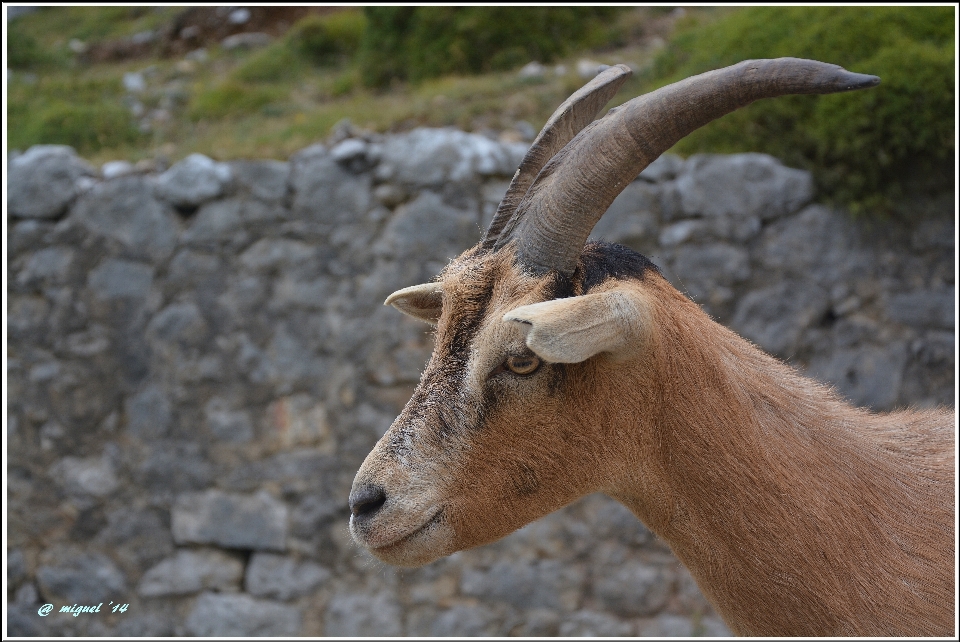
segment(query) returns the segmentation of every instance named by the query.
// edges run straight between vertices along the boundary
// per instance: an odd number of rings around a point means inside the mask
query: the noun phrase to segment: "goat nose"
[[[358,520],[370,518],[383,506],[386,501],[386,495],[384,491],[380,486],[372,484],[368,484],[352,491],[349,498],[349,504],[353,517]]]

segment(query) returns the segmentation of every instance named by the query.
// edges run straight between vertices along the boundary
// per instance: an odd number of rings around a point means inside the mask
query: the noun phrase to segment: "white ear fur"
[[[393,293],[385,300],[384,305],[391,305],[409,316],[435,325],[438,321],[442,308],[442,296],[443,292],[439,283],[428,283],[404,288]]]
[[[601,352],[609,353],[615,357],[625,356],[638,341],[646,318],[642,303],[629,293],[617,290],[543,302],[519,307],[504,315],[503,321],[521,324],[520,329],[526,332],[526,345],[543,360],[556,363],[579,363]]]

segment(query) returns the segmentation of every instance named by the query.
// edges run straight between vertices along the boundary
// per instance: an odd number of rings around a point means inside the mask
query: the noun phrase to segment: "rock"
[[[127,419],[127,429],[134,436],[141,439],[154,439],[166,435],[169,431],[172,420],[172,405],[163,389],[156,385],[151,385],[126,400],[124,409]]]
[[[278,268],[283,268],[307,261],[315,257],[316,249],[302,242],[284,239],[276,239],[266,238],[258,241],[240,255],[239,260],[240,265],[252,271],[265,271]]]
[[[512,604],[520,608],[543,608],[558,609],[571,606],[564,603],[564,592],[577,593],[584,578],[582,573],[577,567],[565,564],[557,560],[540,560],[532,563],[519,564],[508,561],[496,562],[487,572],[469,568],[464,569],[461,581],[461,589],[464,594],[488,600],[497,600]]]
[[[951,330],[955,329],[955,290],[951,287],[939,291],[923,290],[893,295],[887,302],[886,313],[893,320],[910,326],[939,328]]]
[[[362,219],[371,206],[370,175],[358,175],[341,166],[322,145],[318,145],[306,149],[292,157],[291,184],[293,191],[292,213],[295,218],[327,225],[355,223]]]
[[[189,302],[172,304],[166,307],[155,315],[146,328],[146,337],[158,352],[169,352],[178,348],[195,347],[203,344],[208,336],[209,330],[208,325],[196,304]]]
[[[749,256],[745,250],[725,243],[709,243],[711,244],[683,245],[677,249],[671,264],[677,279],[674,283],[679,290],[688,292],[695,301],[713,306],[720,306],[730,301],[734,297],[730,287],[749,278],[750,274]]]
[[[300,630],[302,617],[299,609],[267,600],[259,600],[242,594],[238,595],[220,594],[205,592],[198,597],[185,622],[185,628],[189,635],[205,637],[249,637],[258,636],[285,637],[297,635]]]
[[[830,305],[828,294],[816,285],[802,282],[784,281],[776,285],[747,293],[738,303],[730,325],[736,331],[768,352],[786,357],[795,351],[802,332],[823,317]]]
[[[7,570],[6,568],[8,584],[13,587],[27,576],[27,565],[25,555],[21,549],[14,549],[8,552],[7,559]]]
[[[533,61],[523,66],[517,73],[519,78],[526,79],[539,79],[544,77],[545,73],[545,67],[541,64],[535,61]]]
[[[229,164],[217,162],[201,154],[192,154],[183,160],[175,164],[156,179],[155,190],[157,197],[170,203],[177,207],[196,207],[207,201],[220,196],[233,177]]]
[[[624,617],[649,616],[658,612],[665,605],[671,590],[671,582],[661,569],[637,562],[627,562],[614,567],[605,569],[594,576],[593,593],[599,605]]]
[[[151,597],[192,594],[204,590],[215,590],[221,592],[238,592],[243,574],[243,565],[238,558],[215,549],[199,550],[179,550],[174,557],[164,560],[146,572],[136,589],[141,596]]]
[[[610,66],[588,59],[579,59],[576,66],[577,74],[584,79],[592,79],[601,71],[609,67]]]
[[[331,572],[320,565],[310,561],[298,562],[290,557],[268,553],[254,553],[248,564],[245,577],[245,589],[253,595],[281,600],[288,600],[308,594],[332,577]]]
[[[775,158],[764,154],[747,153],[730,155],[695,155],[687,159],[676,181],[680,196],[680,207],[684,214],[691,216],[748,218],[757,217],[765,221],[774,219],[797,211],[813,198],[813,181],[810,172],[785,167]]]
[[[482,605],[471,606],[463,605],[456,605],[441,613],[431,624],[429,635],[435,637],[461,637],[495,636],[501,631],[496,614],[490,609]]]
[[[125,577],[109,558],[100,553],[81,552],[77,553],[64,552],[54,556],[59,558],[53,564],[41,566],[37,571],[37,577],[44,598],[51,601],[86,604],[94,604],[128,598]]]
[[[254,434],[252,421],[248,412],[243,410],[233,410],[229,404],[221,398],[215,396],[204,405],[204,412],[208,429],[219,439],[228,442],[243,443],[248,442],[252,439]]]
[[[420,263],[431,260],[446,262],[477,241],[478,234],[476,217],[471,213],[455,209],[445,204],[439,195],[425,190],[415,199],[400,208],[387,224],[380,238],[373,249],[379,255],[401,260],[415,260]],[[432,232],[426,236],[424,229]]]
[[[640,631],[640,636],[661,638],[666,637],[685,637],[689,638],[695,634],[695,628],[691,618],[667,614],[660,614],[652,622],[642,627]]]
[[[529,147],[522,143],[502,144],[480,135],[467,133],[450,128],[419,128],[407,133],[390,137],[383,144],[380,163],[375,171],[377,179],[381,181],[391,181],[419,187],[437,187],[450,183],[464,182],[478,176],[512,176]]]
[[[228,16],[228,22],[232,24],[244,24],[249,21],[251,14],[250,10],[245,8],[231,10]]]
[[[86,458],[66,457],[56,464],[50,469],[50,475],[59,481],[64,490],[71,494],[87,494],[99,497],[111,494],[120,485],[114,468],[108,457],[90,457]]]
[[[132,163],[122,160],[105,162],[101,167],[100,173],[103,178],[107,180],[135,173],[136,169]]]
[[[137,469],[137,481],[144,488],[165,501],[171,501],[177,493],[202,489],[210,485],[213,480],[213,468],[204,456],[197,444],[190,442],[158,442],[150,445],[146,458]]]
[[[237,238],[236,233],[241,230],[242,222],[240,214],[241,208],[241,202],[236,200],[218,200],[207,203],[200,208],[193,219],[190,226],[182,234],[180,239],[182,243],[189,245],[210,247]]]
[[[635,249],[649,244],[656,237],[657,220],[659,213],[659,190],[643,182],[636,181],[629,184],[614,201],[594,228],[591,234],[592,238],[601,239],[611,242],[621,243]]]
[[[214,544],[229,548],[283,551],[286,546],[288,511],[287,506],[263,492],[255,495],[228,494],[217,490],[209,490],[204,492],[185,494],[178,497],[172,511],[172,528],[175,541],[179,544],[197,543],[202,544]]]
[[[868,407],[878,411],[892,409],[898,401],[903,371],[908,357],[906,346],[900,342],[883,347],[866,346],[855,349],[841,349],[828,354],[819,356],[811,361],[807,374],[817,379],[834,384],[840,393],[856,405]]]
[[[153,269],[148,265],[142,263],[110,258],[105,260],[89,273],[87,285],[97,296],[103,299],[116,299],[120,298],[141,299],[146,299],[150,292],[153,278]]]
[[[325,615],[323,635],[329,637],[377,636],[381,637],[398,636],[402,634],[402,613],[399,605],[395,599],[386,593],[337,593],[329,601]]]
[[[261,161],[233,161],[228,163],[236,185],[238,195],[248,194],[257,199],[270,203],[282,202],[286,198],[288,191],[288,182],[291,171],[291,163],[274,160],[263,160]]]
[[[142,93],[148,88],[144,74],[140,72],[127,72],[123,74],[122,82],[125,90],[130,93]]]
[[[27,256],[23,262],[23,268],[17,273],[16,282],[20,287],[36,287],[40,288],[66,284],[73,275],[76,252],[70,247],[54,246],[45,248]]]
[[[225,38],[221,41],[221,47],[226,50],[241,49],[250,49],[263,47],[269,45],[273,39],[269,34],[261,32],[245,32],[232,35]]]
[[[321,454],[333,454],[336,449],[336,441],[328,422],[326,409],[322,403],[318,403],[307,394],[298,394],[278,399],[267,408],[267,423],[270,429],[269,437],[285,448],[296,446],[312,446]]]
[[[158,511],[150,509],[138,510],[126,506],[109,511],[106,516],[106,524],[96,535],[93,541],[98,545],[105,546],[116,555],[118,560],[139,569],[145,569],[173,553],[174,547],[168,524],[164,524]]]
[[[118,242],[128,256],[153,262],[165,260],[173,253],[179,231],[179,225],[174,215],[168,207],[153,198],[152,191],[144,177],[135,175],[121,177],[101,183],[79,198],[68,219],[94,234]]]
[[[629,622],[625,622],[605,613],[588,610],[581,610],[573,613],[562,620],[559,627],[559,636],[564,637],[625,637],[633,634],[633,627]]]
[[[95,170],[91,165],[77,156],[72,148],[64,145],[36,145],[10,161],[7,185],[7,201],[9,214],[14,217],[29,218],[58,218],[78,194],[77,183],[81,178],[95,175]]]
[[[654,183],[658,183],[672,180],[684,171],[685,160],[678,156],[673,154],[663,154],[656,159],[637,175],[638,180]]]

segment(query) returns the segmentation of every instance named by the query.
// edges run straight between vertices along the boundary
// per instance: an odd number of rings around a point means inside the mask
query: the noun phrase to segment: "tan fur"
[[[437,328],[436,349],[414,398],[360,468],[354,488],[379,483],[388,500],[369,523],[350,525],[356,540],[390,563],[416,566],[459,550],[491,542],[584,495],[601,490],[622,502],[670,545],[733,631],[746,635],[954,635],[954,416],[946,410],[875,414],[846,405],[829,388],[805,378],[716,323],[651,270],[642,281],[608,281],[590,291],[602,300],[622,300],[639,309],[642,322],[620,326],[631,347],[616,357],[602,350],[582,362],[546,366],[528,378],[494,371],[507,355],[525,350],[539,311],[556,328],[563,327],[563,312],[578,307],[572,298],[545,305],[547,280],[521,275],[507,252],[490,255],[466,253],[440,276],[444,304]],[[465,364],[455,354],[456,329],[481,312],[484,316],[471,342]],[[481,310],[478,293],[492,291],[488,304]],[[485,398],[497,404],[478,417]],[[463,370],[456,386],[447,381]]]

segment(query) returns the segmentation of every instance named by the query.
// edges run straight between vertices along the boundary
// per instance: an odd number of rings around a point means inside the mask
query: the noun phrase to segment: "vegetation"
[[[615,104],[675,80],[744,59],[792,56],[820,59],[883,78],[879,88],[849,94],[760,101],[694,133],[675,148],[676,153],[762,151],[813,171],[823,194],[858,209],[882,213],[904,195],[952,190],[954,168],[954,15],[952,7],[772,7],[687,9],[685,19],[669,8],[519,7],[373,7],[307,15],[264,48],[226,50],[208,41],[203,54],[165,59],[158,45],[149,57],[94,64],[82,53],[85,48],[150,31],[159,35],[183,9],[174,7],[104,7],[50,7],[8,22],[8,144],[13,150],[39,143],[70,144],[92,161],[165,157],[170,162],[196,151],[218,158],[284,157],[326,135],[344,117],[363,128],[381,131],[451,125],[470,130],[509,130],[522,120],[538,129],[561,101],[584,82],[575,72],[576,60],[587,57],[606,63],[626,62],[640,71],[620,92]],[[538,76],[521,78],[515,70],[530,61],[563,65]],[[147,81],[145,89],[131,89],[122,82],[126,73],[137,73]],[[657,48],[651,36],[660,36],[666,44]]]
[[[677,31],[670,44],[657,58],[645,82],[655,87],[745,59],[790,56],[830,61],[853,71],[881,76],[881,86],[867,91],[819,97],[792,97],[760,102],[707,126],[679,143],[675,151],[685,155],[697,152],[761,151],[777,156],[790,165],[811,169],[824,193],[859,210],[888,210],[905,193],[949,191],[954,182],[954,9],[950,7],[903,7],[755,7],[732,12],[709,22],[694,19]]]

